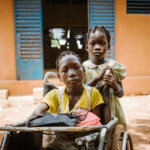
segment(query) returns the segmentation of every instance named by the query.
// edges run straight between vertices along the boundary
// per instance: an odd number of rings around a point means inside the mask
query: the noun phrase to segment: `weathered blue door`
[[[35,80],[42,79],[43,77],[43,48],[42,27],[42,19],[41,0],[14,0],[14,7],[15,27],[15,37],[16,57],[17,77],[18,80]]]
[[[111,34],[111,47],[107,54],[107,58],[114,58],[114,45],[115,41],[114,34],[114,0],[89,0],[89,27],[91,27],[95,25],[105,26],[110,32]]]

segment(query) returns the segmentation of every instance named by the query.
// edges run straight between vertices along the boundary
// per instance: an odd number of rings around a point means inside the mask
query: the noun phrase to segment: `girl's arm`
[[[96,86],[97,83],[102,80],[106,70],[107,69],[109,68],[107,67],[103,69],[97,77],[88,82],[88,85],[92,87]]]
[[[90,111],[99,117],[101,117],[100,114],[100,105],[97,106],[93,109]]]
[[[37,116],[44,112],[48,110],[49,106],[45,103],[41,103],[34,111],[28,119],[28,120],[34,116]]]
[[[122,82],[117,82],[118,84],[119,87],[120,85],[118,92],[115,92],[114,90],[115,95],[120,98],[124,96],[124,91],[122,86]]]
[[[105,74],[104,76],[104,80],[106,84],[110,86],[112,89],[113,87],[114,93],[115,95],[120,98],[124,96],[124,90],[123,92],[122,82],[117,82],[112,73],[108,73],[110,74]]]
[[[17,127],[21,126],[25,126],[26,124],[32,117],[40,115],[41,113],[47,110],[48,110],[49,107],[48,106],[46,103],[41,103],[34,111],[31,115],[31,116],[27,118],[28,119],[20,122],[14,123],[16,124],[11,124],[11,126]],[[9,124],[9,126],[10,126],[10,125]]]

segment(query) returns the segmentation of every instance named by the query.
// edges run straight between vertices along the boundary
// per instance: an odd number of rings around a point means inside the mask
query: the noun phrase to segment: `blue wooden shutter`
[[[41,0],[14,0],[14,7],[15,27],[15,37],[16,57],[17,77],[17,79],[22,80],[35,80],[42,79],[43,77],[43,49],[42,28],[42,23],[41,4]]]
[[[91,27],[95,25],[105,26],[110,32],[111,36],[111,47],[109,51],[108,52],[106,57],[109,58],[113,58],[114,60],[114,45],[115,41],[114,34],[114,0],[89,0],[89,27]]]
[[[130,14],[150,14],[150,0],[127,0],[126,5],[127,3],[127,13]]]

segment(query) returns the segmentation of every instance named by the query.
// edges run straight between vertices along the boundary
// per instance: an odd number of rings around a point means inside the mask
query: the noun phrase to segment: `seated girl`
[[[90,111],[99,116],[99,105],[103,103],[103,100],[101,95],[97,89],[93,87],[92,88],[84,86],[82,82],[84,75],[84,70],[81,64],[80,59],[76,54],[71,51],[66,51],[62,52],[57,60],[56,64],[57,66],[57,73],[60,80],[65,84],[65,88],[58,91],[63,95],[61,99],[59,98],[57,89],[52,90],[49,92],[47,94],[43,99],[42,102],[38,108],[33,112],[32,116],[36,116],[42,113],[43,112],[47,111],[51,113],[67,113],[75,110],[79,108],[87,110],[90,109]],[[88,96],[90,90],[90,106],[88,106]]]
[[[79,110],[77,109],[84,110],[88,110],[99,116],[100,112],[100,105],[103,104],[103,100],[101,95],[97,89],[93,87],[84,86],[82,83],[84,75],[84,70],[81,64],[80,58],[74,53],[70,51],[63,51],[65,52],[61,53],[56,63],[57,69],[57,74],[59,78],[65,85],[65,87],[61,89],[54,89],[47,93],[45,97],[43,98],[42,102],[38,107],[33,113],[30,117],[36,116],[46,111],[50,113],[67,113],[75,111]],[[47,147],[48,144],[44,144],[45,146],[43,147]]]

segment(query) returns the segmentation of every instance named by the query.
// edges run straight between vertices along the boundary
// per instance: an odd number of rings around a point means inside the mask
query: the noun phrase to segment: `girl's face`
[[[84,77],[84,71],[82,66],[79,60],[76,56],[72,55],[67,55],[63,57],[62,57],[59,62],[59,70],[58,74],[63,83],[68,87],[73,88],[77,87],[82,85],[83,75]]]
[[[90,55],[91,55],[93,60],[101,60],[105,58],[103,57],[105,57],[108,50],[109,45],[105,33],[102,32],[98,30],[97,29],[94,33],[92,32],[90,33],[86,48],[86,49]]]

